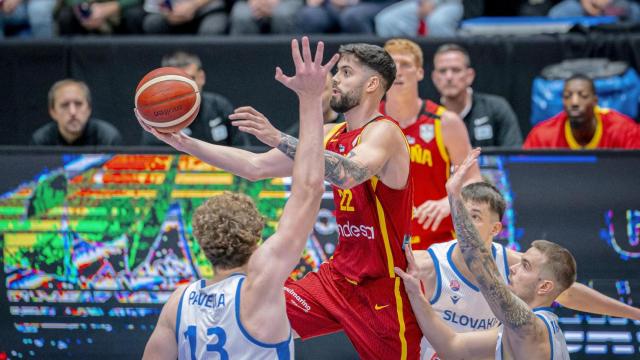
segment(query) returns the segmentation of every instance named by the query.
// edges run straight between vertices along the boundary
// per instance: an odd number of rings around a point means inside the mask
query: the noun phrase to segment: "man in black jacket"
[[[247,135],[238,131],[235,127],[232,126],[228,116],[233,113],[234,108],[228,99],[216,93],[208,92],[202,90],[206,80],[206,76],[200,58],[196,55],[180,51],[163,57],[162,62],[163,67],[167,66],[180,68],[193,78],[200,90],[201,96],[201,103],[199,112],[194,122],[182,130],[189,136],[214,144],[232,146],[245,146],[250,144]],[[159,140],[148,132],[144,131],[142,135],[141,145],[165,145]]]
[[[49,89],[48,102],[49,113],[54,122],[50,122],[36,130],[33,134],[30,143],[32,145],[69,146],[122,145],[122,137],[116,128],[108,122],[91,117],[92,108],[90,90],[84,82],[72,79],[65,79],[57,82]]]
[[[434,56],[434,68],[432,74],[433,83],[441,95],[440,103],[449,110],[459,114],[467,126],[469,137],[472,147],[520,147],[523,141],[517,118],[509,103],[502,97],[473,91],[471,87],[475,77],[475,72],[470,63],[470,59],[466,50],[457,44],[444,44],[438,48]]]

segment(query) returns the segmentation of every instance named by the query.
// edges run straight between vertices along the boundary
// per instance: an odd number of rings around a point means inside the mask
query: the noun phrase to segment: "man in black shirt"
[[[465,49],[455,44],[444,44],[438,48],[434,56],[434,68],[432,74],[433,83],[441,95],[441,104],[449,110],[459,114],[467,126],[470,142],[473,147],[520,147],[523,140],[516,115],[507,101],[500,96],[480,93],[472,90],[471,85],[475,77],[475,71],[470,65],[469,55]]]
[[[35,145],[78,146],[115,145],[122,145],[122,137],[116,128],[107,122],[91,117],[91,95],[88,87],[84,82],[71,79],[66,79],[56,82],[51,88],[48,95],[49,113],[54,121],[42,126],[33,133],[30,144]]]
[[[196,55],[183,52],[180,51],[163,57],[162,62],[163,67],[169,66],[179,68],[185,71],[196,83],[200,89],[201,97],[201,105],[196,119],[187,127],[181,131],[190,136],[213,144],[230,146],[235,145],[245,146],[249,144],[249,140],[246,134],[239,132],[236,128],[232,126],[228,117],[234,110],[230,101],[221,95],[214,93],[202,91],[206,81],[206,75],[203,69],[200,58]],[[164,143],[146,131],[143,131],[141,142],[142,145],[165,145]]]

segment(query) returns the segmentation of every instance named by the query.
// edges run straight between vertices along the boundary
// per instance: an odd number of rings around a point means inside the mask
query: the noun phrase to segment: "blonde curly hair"
[[[254,202],[249,196],[240,193],[224,192],[225,193],[210,198],[196,209],[192,218],[192,225],[193,233],[204,252],[205,255],[215,268],[228,269],[245,265],[256,247],[265,224],[264,218],[258,211]]]

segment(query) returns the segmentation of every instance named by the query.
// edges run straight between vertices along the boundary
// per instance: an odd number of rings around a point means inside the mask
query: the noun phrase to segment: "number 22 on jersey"
[[[351,190],[349,189],[338,189],[338,193],[340,197],[340,210],[343,211],[347,212],[351,212],[355,211],[355,209],[351,204],[351,202],[353,198],[353,194]]]

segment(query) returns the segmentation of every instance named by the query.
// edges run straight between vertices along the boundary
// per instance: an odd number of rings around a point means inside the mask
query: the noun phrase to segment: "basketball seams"
[[[159,128],[165,128],[177,125],[191,117],[195,112],[199,110],[200,105],[201,101],[200,93],[196,91],[196,99],[194,104],[188,112],[177,119],[171,121],[165,122],[155,122],[145,119],[141,113],[140,117],[147,125]]]
[[[199,92],[197,85],[194,81],[182,75],[163,75],[152,79],[144,83],[140,88],[136,90],[135,99],[135,104],[137,105],[140,94],[145,90],[155,84],[165,81],[178,81],[186,83],[190,85],[194,90],[194,92]]]

